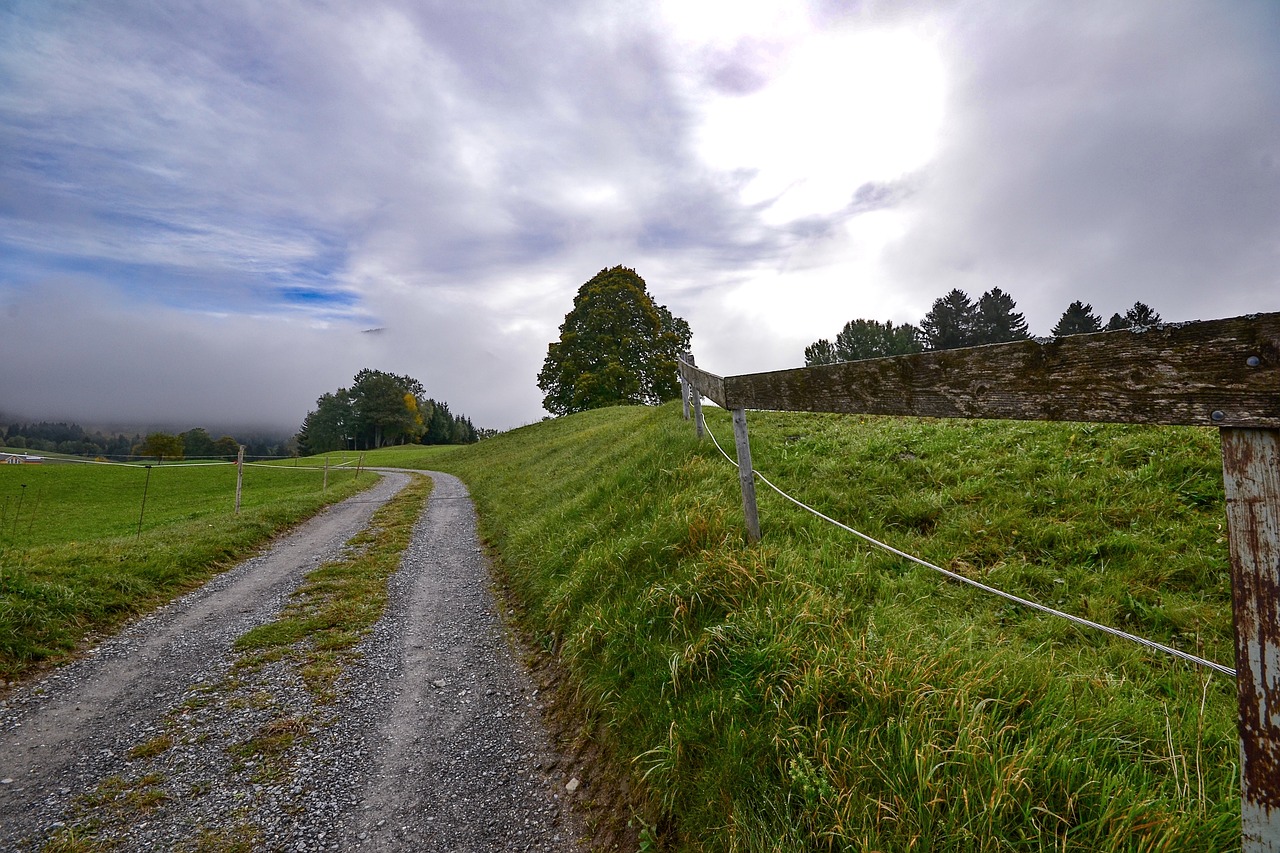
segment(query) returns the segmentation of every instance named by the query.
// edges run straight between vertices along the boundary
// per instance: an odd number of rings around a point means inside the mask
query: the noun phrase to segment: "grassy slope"
[[[1233,683],[952,584],[927,570],[875,552],[761,490],[762,544],[745,546],[736,473],[709,442],[698,443],[675,406],[600,411],[537,424],[422,463],[463,475],[534,630],[561,653],[605,738],[647,779],[660,832],[675,848],[691,850],[1218,850],[1239,847]],[[941,564],[1027,596],[1231,663],[1230,612],[1217,436],[1211,430],[915,420],[751,413],[755,465],[783,488],[841,520]],[[723,444],[732,439],[727,414],[712,409],[708,420]]]
[[[368,474],[357,483],[353,472],[331,473],[326,494],[319,474],[248,467],[244,474],[241,515],[233,515],[235,480],[234,466],[153,467],[141,536],[136,536],[146,470],[135,467],[49,466],[0,466],[0,666],[0,679],[15,679],[71,653],[87,634],[107,631],[195,586],[241,559],[278,532],[374,482]]]

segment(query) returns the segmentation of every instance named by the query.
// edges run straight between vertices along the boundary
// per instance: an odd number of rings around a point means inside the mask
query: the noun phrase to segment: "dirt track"
[[[487,562],[476,537],[474,512],[464,485],[449,475],[431,474],[436,486],[391,586],[389,608],[361,647],[362,659],[345,673],[337,702],[299,716],[307,724],[271,773],[241,749],[248,732],[259,731],[271,713],[306,703],[295,675],[269,667],[246,678],[231,673],[231,643],[246,630],[271,619],[308,571],[336,555],[377,509],[409,480],[406,474],[389,473],[372,490],[331,508],[250,560],[106,641],[85,658],[15,692],[0,709],[0,849],[39,849],[48,839],[114,841],[124,850],[223,849],[238,843],[256,849],[491,850],[579,850],[567,801],[580,794],[565,761],[553,752],[540,722],[537,692],[511,650],[493,601]],[[146,747],[164,736],[174,744],[151,754]]]

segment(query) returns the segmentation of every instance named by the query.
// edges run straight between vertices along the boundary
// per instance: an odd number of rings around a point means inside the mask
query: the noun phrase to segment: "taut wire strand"
[[[1078,626],[1090,628],[1207,668],[1234,678],[1237,674],[1234,669],[1166,645],[1061,611],[995,588],[941,567],[878,540],[826,515],[786,493],[765,477],[760,471],[756,470],[754,474],[766,485],[786,500],[820,518],[860,538],[869,544],[916,564],[932,570],[954,580],[1037,611],[1064,619]],[[725,458],[737,468],[737,462],[728,455],[720,445],[712,431],[707,431],[716,447]]]

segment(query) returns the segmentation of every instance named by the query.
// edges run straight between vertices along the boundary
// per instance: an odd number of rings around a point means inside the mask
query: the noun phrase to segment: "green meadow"
[[[526,628],[560,662],[595,736],[645,794],[635,821],[643,848],[691,851],[1215,851],[1239,848],[1238,752],[1232,679],[998,599],[869,546],[758,485],[763,541],[747,544],[736,471],[708,439],[698,440],[677,406],[600,410],[538,423],[465,447],[396,447],[364,454],[363,465],[444,470],[462,476],[477,502],[482,528]],[[796,498],[878,539],[1001,589],[1232,665],[1230,589],[1218,437],[1208,429],[886,418],[751,412],[749,422],[755,468]],[[247,470],[244,515],[233,518],[225,472],[200,469],[154,470],[144,532],[134,537],[142,471],[113,471],[114,486],[52,468],[19,470],[40,514],[14,525],[0,562],[0,623],[9,674],[65,654],[87,630],[98,631],[193,584],[319,505],[318,471]],[[351,467],[331,467],[329,500],[358,487]],[[708,409],[709,427],[728,450],[733,440],[727,412]],[[0,496],[15,495],[13,474],[0,471]],[[67,539],[89,525],[104,538]],[[320,457],[281,467],[324,466]],[[271,501],[270,488],[296,492]],[[178,564],[204,568],[168,575]]]
[[[462,475],[477,501],[484,531],[532,632],[560,658],[599,737],[648,792],[642,844],[688,851],[1204,851],[1238,849],[1240,829],[1233,680],[1001,600],[865,545],[759,486],[763,542],[747,545],[736,469],[669,406],[597,410],[516,430],[423,463]],[[1200,429],[881,418],[752,412],[748,415],[755,466],[781,488],[846,524],[955,571],[1029,598],[1232,665],[1231,608],[1217,432]],[[711,408],[708,425],[727,449],[733,446],[728,413]]]
[[[46,463],[45,465],[0,465],[0,679],[14,679],[70,656],[86,637],[106,632],[192,588],[250,554],[277,533],[315,513],[322,507],[373,484],[376,475],[366,473],[358,481],[353,470],[331,470],[326,490],[322,472],[245,466],[239,515],[235,515],[235,465],[167,466],[141,467]]]
[[[430,468],[433,461],[461,449],[464,445],[398,445],[371,451],[340,451],[282,462],[272,463],[284,466],[313,467],[324,468],[327,459],[331,471],[354,469],[363,461],[364,466],[392,468],[401,467],[422,470]]]

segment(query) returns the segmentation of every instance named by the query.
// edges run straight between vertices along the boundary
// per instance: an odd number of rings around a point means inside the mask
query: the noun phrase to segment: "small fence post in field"
[[[739,466],[739,474],[742,492],[746,524],[749,542],[754,543],[759,541],[761,537],[752,466],[745,409],[733,409],[732,416],[736,448]]]
[[[326,453],[325,460],[322,492],[327,493],[327,484],[329,472],[329,457]]]
[[[236,463],[237,471],[235,498],[235,514],[239,515],[241,506],[242,484],[245,448],[241,445],[238,450],[238,454]]]
[[[1241,758],[1242,832],[1242,853],[1280,853],[1280,429],[1221,428],[1221,433],[1232,581]]]
[[[144,482],[144,491],[142,496],[140,512],[135,538],[140,536],[141,529],[145,512],[145,506],[148,492],[152,466],[149,463],[146,467],[146,478]],[[25,485],[22,487],[25,489]]]

